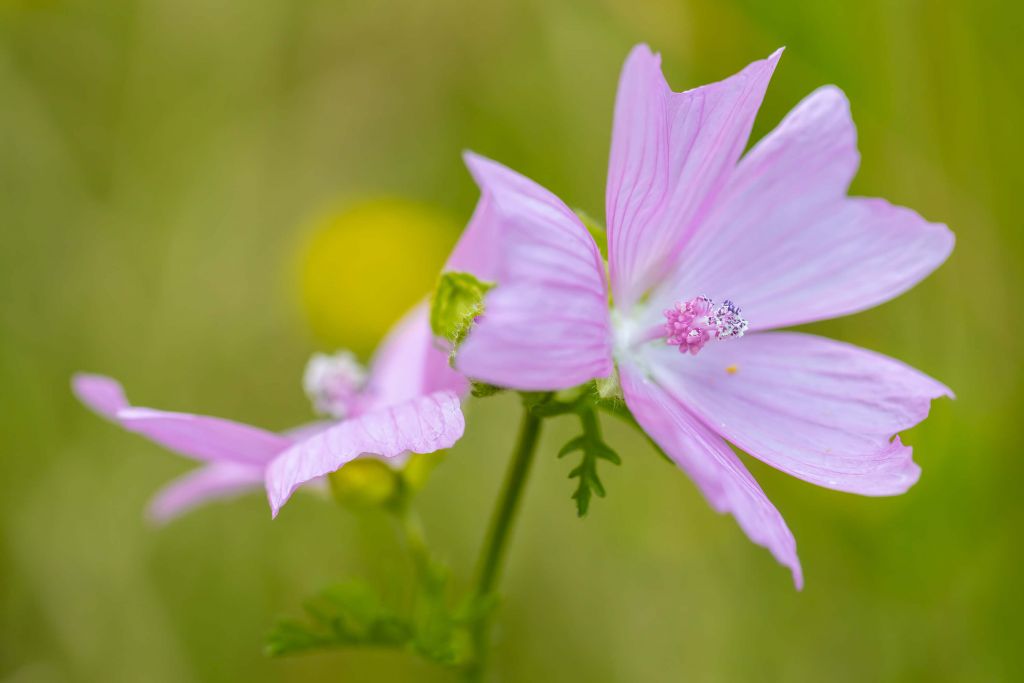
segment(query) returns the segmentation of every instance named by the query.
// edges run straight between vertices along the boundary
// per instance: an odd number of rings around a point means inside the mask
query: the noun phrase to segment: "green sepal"
[[[479,398],[484,398],[492,396],[505,390],[505,388],[482,382],[471,380],[471,396]]]
[[[581,209],[575,209],[575,213],[591,235],[599,249],[601,255],[603,259],[607,259],[607,234],[604,225],[599,221]]]
[[[484,296],[495,284],[478,280],[474,275],[464,272],[449,271],[442,274],[431,298],[430,319],[431,328],[434,335],[445,339],[451,343],[453,350],[464,340],[474,319],[484,312]]]

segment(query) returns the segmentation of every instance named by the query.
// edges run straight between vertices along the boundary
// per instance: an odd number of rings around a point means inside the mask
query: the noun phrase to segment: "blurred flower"
[[[625,63],[616,103],[606,200],[610,281],[614,304],[609,313],[605,269],[597,245],[577,216],[545,188],[494,162],[468,153],[466,161],[483,195],[449,266],[498,283],[485,299],[485,311],[458,352],[456,367],[474,379],[522,390],[559,390],[596,378],[619,379],[626,404],[640,425],[695,482],[716,510],[732,513],[751,540],[768,548],[802,586],[802,575],[791,531],[726,441],[779,469],[820,486],[868,495],[901,494],[918,479],[919,469],[896,434],[926,418],[932,398],[951,394],[945,386],[890,358],[812,335],[766,330],[844,315],[875,306],[909,289],[945,260],[954,244],[950,230],[884,201],[845,196],[859,161],[847,100],[836,87],[822,87],[799,104],[776,129],[739,160],[780,51],[719,83],[680,93],[671,92],[661,73],[659,57],[638,45]]]
[[[305,381],[319,409],[342,421],[317,422],[280,434],[219,418],[130,406],[119,382],[99,375],[77,374],[73,379],[73,390],[80,400],[101,415],[176,452],[203,462],[202,466],[169,484],[150,502],[150,516],[163,523],[202,503],[266,486],[274,515],[297,487],[340,469],[344,464],[364,454],[393,459],[410,452],[427,453],[452,446],[461,436],[464,426],[458,395],[466,390],[466,382],[448,366],[447,356],[433,346],[425,305],[420,305],[399,322],[382,344],[367,374],[347,355],[338,355],[333,362],[315,355]]]
[[[300,253],[299,276],[302,304],[315,335],[327,344],[364,351],[372,347],[399,315],[413,306],[433,285],[458,227],[444,215],[426,205],[395,198],[382,198],[357,202],[325,215],[316,221]]]

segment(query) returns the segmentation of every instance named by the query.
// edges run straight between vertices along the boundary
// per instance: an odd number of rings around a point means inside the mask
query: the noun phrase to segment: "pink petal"
[[[146,408],[126,408],[117,413],[118,420],[124,428],[142,435],[180,454],[201,460],[214,462],[223,461],[263,465],[292,444],[291,440],[286,437],[251,426],[225,419],[191,414],[162,411]]]
[[[498,281],[485,300],[485,314],[478,320],[455,358],[457,369],[469,377],[520,390],[551,390],[574,386],[593,378],[607,376],[612,371],[610,327],[604,269],[599,251],[583,224],[558,198],[534,182],[494,162],[468,153],[465,159],[484,195],[466,235],[472,244],[479,235],[490,235],[489,254],[475,254],[486,267],[475,274]]]
[[[241,494],[260,489],[264,478],[264,468],[259,466],[242,465],[229,462],[216,462],[198,468],[176,479],[161,489],[149,504],[148,513],[152,520],[161,524],[166,523],[198,506],[207,502],[234,497]]]
[[[672,93],[660,70],[660,56],[652,54],[646,44],[634,47],[623,68],[616,102],[606,195],[610,273],[616,306],[626,311],[665,274],[678,257],[681,249],[732,171],[743,150],[781,50],[752,64],[727,80],[680,93]]]
[[[948,257],[955,238],[944,225],[928,223],[914,212],[876,199],[846,198],[846,191],[859,163],[855,132],[846,98],[840,90],[829,85],[811,94],[742,160],[707,219],[687,245],[674,277],[652,298],[658,307],[701,294],[716,300],[730,299],[740,306],[752,329],[767,329],[834,317],[873,307],[913,287]]]
[[[485,192],[481,195],[470,221],[448,259],[445,269],[449,271],[469,272],[486,281],[494,281],[497,277],[501,261],[501,254],[498,245],[500,239],[501,225],[494,203],[489,194]],[[478,156],[466,151],[464,158],[467,163]]]
[[[920,468],[913,462],[911,448],[902,445],[896,433],[916,425],[928,415],[931,399],[952,393],[941,384],[896,360],[847,344],[800,333],[757,333],[740,339],[709,343],[697,356],[684,356],[671,347],[650,347],[646,359],[657,382],[720,435],[757,458],[792,475],[824,487],[867,495],[891,495],[905,492],[919,478]]]
[[[779,513],[768,499],[747,469],[722,439],[710,431],[654,382],[646,378],[635,368],[623,364],[620,368],[623,391],[626,403],[641,426],[697,485],[713,508],[720,513],[731,513],[749,538],[757,544],[768,548],[778,562],[791,569],[795,586],[802,589],[803,577],[793,536]]]
[[[425,302],[418,305],[394,326],[379,348],[372,363],[369,390],[369,410],[373,410],[402,402],[437,391],[449,390],[461,395],[468,389],[468,382],[450,366],[447,353],[441,350],[433,337],[429,321],[429,305]]]
[[[83,373],[76,373],[72,379],[72,391],[81,402],[100,415],[109,419],[116,421],[116,413],[120,410],[129,406],[121,384],[111,378],[99,375]]]
[[[73,391],[88,406],[119,424],[124,428],[142,435],[159,444],[182,455],[206,461],[225,461],[263,465],[293,443],[288,438],[247,425],[220,418],[132,407],[127,402],[121,385],[113,379],[101,376],[80,374],[73,377]]]
[[[267,468],[265,484],[274,517],[299,485],[339,469],[344,464],[364,454],[392,458],[406,452],[429,453],[452,446],[463,435],[464,421],[457,394],[446,392],[439,392],[365,414],[338,424],[292,447],[273,460]]]
[[[318,420],[302,424],[284,431],[282,435],[286,437],[293,442],[301,441],[319,433],[336,424],[338,420],[328,419]]]

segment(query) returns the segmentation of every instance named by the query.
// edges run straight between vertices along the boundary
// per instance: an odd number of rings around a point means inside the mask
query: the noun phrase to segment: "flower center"
[[[340,419],[344,419],[357,412],[369,374],[350,351],[339,351],[332,355],[316,353],[308,361],[303,378],[303,386],[317,413]]]
[[[666,322],[651,332],[657,335],[651,338],[664,338],[669,345],[677,346],[680,352],[695,355],[712,339],[720,340],[742,337],[748,327],[748,322],[740,315],[741,311],[732,301],[724,300],[718,307],[709,297],[699,296],[685,302],[677,302],[675,306],[664,311]]]

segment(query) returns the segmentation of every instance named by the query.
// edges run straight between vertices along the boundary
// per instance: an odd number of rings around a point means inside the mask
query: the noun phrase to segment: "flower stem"
[[[421,584],[429,580],[429,574],[431,562],[431,556],[418,515],[406,503],[393,516],[400,540],[407,550],[416,573],[416,578]]]
[[[541,417],[535,416],[528,406],[524,410],[517,445],[508,467],[502,489],[491,519],[490,525],[480,556],[478,574],[471,598],[471,604],[482,610],[472,622],[471,632],[474,649],[474,659],[466,671],[466,681],[483,681],[489,642],[489,632],[493,608],[487,604],[492,597],[501,573],[504,557],[512,526],[535,453],[541,426]]]

